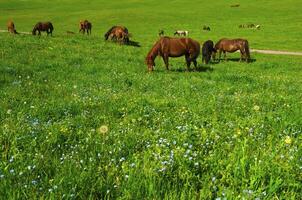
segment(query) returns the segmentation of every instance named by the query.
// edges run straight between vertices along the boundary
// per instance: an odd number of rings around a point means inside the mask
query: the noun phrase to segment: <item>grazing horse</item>
[[[185,56],[187,67],[187,71],[188,69],[189,71],[191,62],[193,62],[196,69],[197,63],[196,59],[197,59],[200,53],[200,44],[196,41],[190,38],[179,38],[161,37],[153,46],[147,55],[145,61],[148,67],[148,71],[150,72],[154,70],[155,64],[154,60],[158,55],[162,57],[164,61],[167,70],[169,70],[169,57],[176,57]]]
[[[210,27],[205,25],[203,26],[203,30],[210,31]]]
[[[174,32],[174,36],[178,35],[179,36],[188,36],[189,32],[184,30],[178,30]]]
[[[7,27],[8,31],[9,32],[13,34],[18,34],[18,33],[15,28],[15,26],[13,22],[14,21],[9,20],[7,23]]]
[[[84,35],[86,31],[87,35],[91,34],[92,25],[91,22],[87,21],[89,20],[83,20],[85,21],[80,21],[79,26],[79,32],[82,32]]]
[[[208,64],[211,58],[211,55],[214,53],[216,53],[216,50],[214,48],[214,44],[212,40],[207,40],[207,41],[203,43],[202,50],[202,62],[205,62],[205,64]]]
[[[50,33],[52,37],[52,33],[54,29],[52,23],[50,22],[38,22],[34,27],[32,31],[32,34],[35,35],[36,35],[36,31],[38,31],[38,35],[40,36],[41,35],[41,31],[46,31],[47,33],[47,37]]]
[[[234,4],[232,5],[229,6],[234,8],[237,7],[238,7],[241,5],[239,4]]]
[[[226,61],[226,52],[228,52],[232,53],[238,50],[240,50],[241,55],[240,60],[241,62],[244,56],[247,63],[250,59],[250,56],[249,45],[248,41],[244,39],[229,39],[223,38],[216,43],[214,47],[216,51],[219,51],[219,59],[220,61],[222,51],[224,54],[224,58]],[[215,59],[215,54],[214,52],[213,58]]]
[[[131,41],[129,39],[130,35],[127,28],[123,26],[113,26],[106,32],[104,36],[105,40],[117,41],[117,42],[125,44],[127,44]]]

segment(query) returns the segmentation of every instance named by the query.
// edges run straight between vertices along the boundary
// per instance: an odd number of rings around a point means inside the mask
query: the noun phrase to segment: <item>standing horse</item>
[[[52,37],[52,33],[54,29],[52,23],[50,22],[38,22],[34,27],[32,31],[32,34],[35,35],[36,35],[36,31],[38,31],[38,35],[40,36],[41,35],[41,31],[46,31],[47,33],[47,37],[50,33]]]
[[[212,40],[207,40],[207,41],[203,43],[202,50],[202,62],[205,62],[205,64],[208,64],[211,58],[211,55],[217,51],[214,48],[214,44]]]
[[[129,39],[130,35],[127,28],[123,26],[113,26],[106,32],[104,36],[105,40],[110,40],[119,42],[120,43],[127,44],[131,41]]]
[[[184,30],[178,30],[174,32],[174,36],[178,35],[179,36],[188,36],[189,32]]]
[[[85,21],[80,21],[79,26],[79,32],[82,32],[84,35],[86,31],[87,35],[91,34],[92,25],[91,22],[87,21],[89,20],[83,20]]]
[[[9,32],[13,34],[18,34],[18,33],[15,28],[15,26],[13,22],[14,21],[9,20],[7,23],[7,27],[8,31]]]
[[[228,52],[232,53],[238,50],[240,50],[241,55],[240,60],[241,62],[244,56],[245,59],[247,63],[250,59],[250,55],[249,44],[247,40],[243,39],[229,39],[223,38],[216,43],[214,48],[215,48],[216,51],[219,51],[219,59],[220,61],[222,51],[224,54],[224,58],[226,61],[226,52]],[[215,54],[214,52],[213,58],[215,59]]]
[[[196,69],[197,63],[196,59],[197,59],[200,53],[200,44],[196,41],[190,38],[179,38],[161,37],[153,46],[147,55],[145,61],[148,67],[149,72],[153,71],[154,69],[155,64],[154,60],[158,55],[162,57],[164,61],[167,70],[169,70],[169,57],[176,57],[185,56],[187,67],[187,71],[188,69],[189,71],[191,62],[193,62]]]

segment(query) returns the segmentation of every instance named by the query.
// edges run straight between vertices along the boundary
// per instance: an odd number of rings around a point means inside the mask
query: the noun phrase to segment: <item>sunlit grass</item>
[[[302,190],[301,183],[302,162],[301,157],[302,98],[301,69],[302,58],[298,57],[252,54],[253,62],[248,64],[232,61],[211,64],[208,68],[199,62],[199,68],[205,68],[200,72],[185,72],[185,58],[171,59],[171,71],[167,72],[161,59],[157,59],[155,73],[148,73],[144,61],[147,52],[157,36],[158,27],[141,26],[129,15],[126,19],[134,35],[133,39],[141,43],[143,47],[122,46],[103,41],[103,29],[112,22],[105,18],[106,26],[100,23],[100,28],[96,25],[92,38],[80,35],[66,36],[63,29],[56,28],[54,37],[35,37],[23,35],[13,36],[0,33],[0,125],[0,199],[171,199],[300,199]],[[298,44],[290,42],[286,47],[281,43],[260,42],[264,39],[249,33],[250,43],[257,47],[297,49]],[[20,30],[37,18],[20,6],[20,11],[4,11],[13,13],[21,20],[23,12],[29,15],[22,20],[26,25],[20,25]],[[130,12],[136,3],[129,0],[124,7],[119,4],[123,13]],[[224,33],[208,33],[214,39],[226,34],[233,35],[223,27]],[[137,6],[149,12],[154,0]],[[78,9],[68,1],[64,1],[62,9],[69,8],[73,11]],[[97,3],[92,1],[83,12],[88,15]],[[159,16],[152,14],[151,23],[162,22]],[[171,19],[176,14],[171,14],[170,30],[179,25]],[[68,25],[67,28],[73,30],[78,18],[73,16],[69,21],[75,21],[75,25]],[[281,36],[272,30],[269,41]],[[194,31],[191,36],[202,39],[206,37]],[[297,1],[289,1],[289,10],[293,10]],[[191,6],[184,7],[179,11],[189,13]],[[195,22],[185,24],[189,29],[196,26]],[[0,3],[9,7],[17,2]],[[235,53],[228,58],[238,58],[239,54]],[[41,6],[38,1],[31,6]],[[200,2],[200,12],[205,9]],[[107,11],[103,16],[115,13]],[[290,33],[293,39],[297,33]],[[273,2],[262,5],[268,7]],[[65,23],[60,21],[58,27]],[[244,31],[235,34],[241,35]]]

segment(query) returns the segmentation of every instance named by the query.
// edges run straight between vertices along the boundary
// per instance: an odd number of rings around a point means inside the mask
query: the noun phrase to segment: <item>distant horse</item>
[[[188,36],[189,32],[184,30],[178,30],[174,32],[174,36],[178,35],[179,36]]]
[[[129,39],[130,35],[127,28],[123,26],[113,26],[106,32],[104,36],[105,40],[117,41],[117,42],[125,44],[127,44],[131,41]]]
[[[147,55],[145,61],[148,67],[149,72],[153,71],[155,66],[155,62],[154,61],[155,59],[158,55],[162,57],[164,61],[167,70],[169,70],[169,57],[176,57],[185,56],[188,71],[190,68],[191,62],[193,62],[196,69],[197,63],[196,59],[197,59],[200,53],[200,44],[196,41],[190,38],[179,38],[161,37],[153,46]]]
[[[210,31],[210,27],[205,25],[203,26],[203,30]]]
[[[32,31],[32,34],[35,35],[36,35],[36,31],[38,31],[38,35],[41,35],[41,31],[46,31],[48,36],[50,33],[52,37],[52,33],[54,29],[52,23],[50,22],[38,22],[34,27]]]
[[[164,30],[159,30],[158,34],[160,37],[164,36]]]
[[[249,44],[247,40],[243,39],[229,39],[223,38],[216,43],[214,47],[216,51],[219,51],[219,59],[220,61],[222,51],[224,54],[224,58],[226,61],[226,52],[228,52],[232,53],[238,50],[240,50],[241,56],[240,60],[241,62],[244,56],[245,59],[247,63],[250,59],[250,55]],[[215,59],[215,54],[214,52],[213,58]]]
[[[216,50],[214,48],[214,44],[212,40],[207,40],[207,41],[203,43],[202,50],[202,62],[205,62],[205,64],[208,64],[210,60],[213,53],[216,53]]]
[[[82,32],[84,35],[86,31],[87,35],[91,34],[92,25],[91,22],[87,21],[89,20],[83,20],[85,21],[80,21],[79,26],[79,32]]]
[[[252,23],[247,23],[249,24],[241,24],[240,23],[239,28],[252,28],[250,29],[256,28],[256,25]]]
[[[234,5],[230,5],[230,7],[239,7],[241,5],[239,4],[232,4]]]
[[[9,32],[13,34],[18,34],[18,33],[15,28],[15,26],[13,22],[14,21],[9,20],[7,23],[7,27],[8,31]]]

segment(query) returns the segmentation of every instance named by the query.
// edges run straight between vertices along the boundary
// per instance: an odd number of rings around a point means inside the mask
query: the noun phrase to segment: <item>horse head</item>
[[[145,60],[146,65],[147,63],[148,71],[150,72],[154,70],[155,65],[154,58],[153,60],[152,56],[148,55],[147,56]]]
[[[34,29],[32,31],[32,35],[36,35],[36,32],[37,28],[35,26]]]
[[[214,46],[214,48],[212,48],[212,58],[215,62],[216,58],[216,54],[218,49],[217,50]]]

